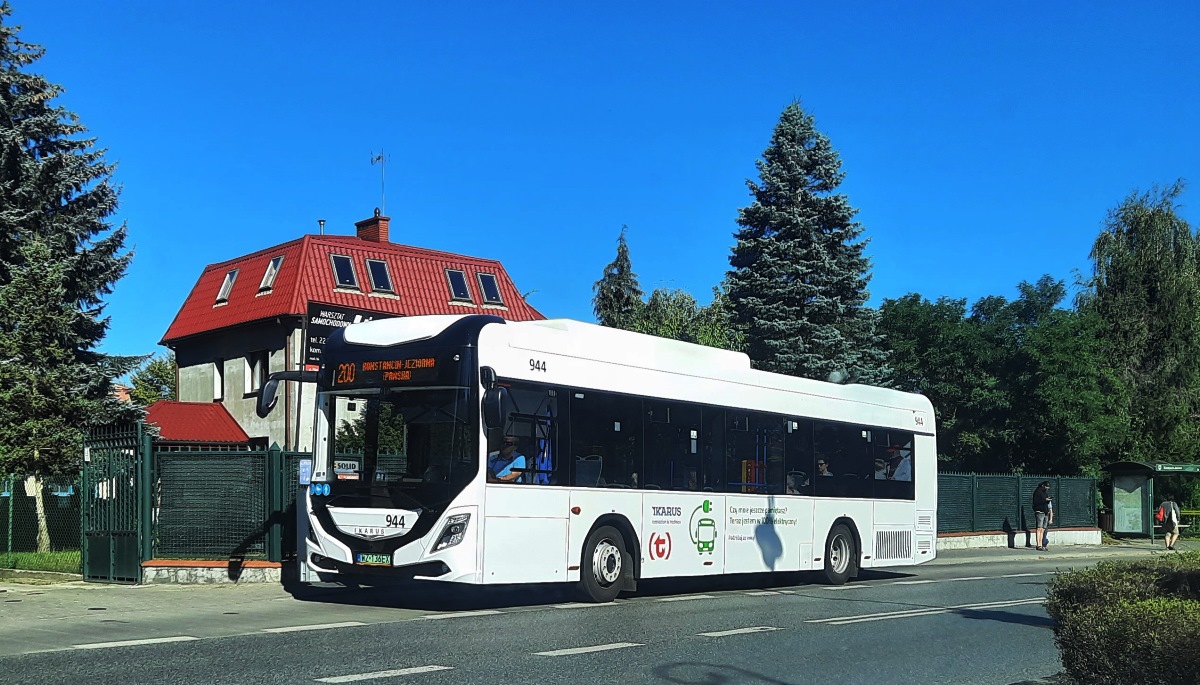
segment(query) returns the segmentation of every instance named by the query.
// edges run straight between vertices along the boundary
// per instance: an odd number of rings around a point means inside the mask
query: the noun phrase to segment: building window
[[[394,293],[394,290],[386,262],[381,260],[367,259],[365,261],[371,281],[372,290],[380,292]]]
[[[483,296],[485,304],[503,305],[503,302],[499,291],[497,278],[494,274],[482,273],[477,274]]]
[[[250,394],[257,393],[266,380],[269,356],[267,350],[253,352],[245,358],[245,393]]]
[[[465,272],[461,270],[457,270],[447,269],[446,272],[449,282],[453,300],[460,301],[473,302],[467,283]]]
[[[273,258],[269,263],[260,285],[259,290],[260,293],[269,291],[273,288],[273,284],[278,274],[279,269],[284,258],[282,255]]]
[[[351,258],[347,256],[330,254],[335,277],[336,287],[340,288],[355,289],[359,289],[356,275]]]
[[[238,274],[239,269],[233,269],[227,273],[217,296],[215,304],[222,304],[227,303],[233,286]]]
[[[218,359],[213,362],[213,400],[218,401],[222,400],[224,396],[224,360]]]

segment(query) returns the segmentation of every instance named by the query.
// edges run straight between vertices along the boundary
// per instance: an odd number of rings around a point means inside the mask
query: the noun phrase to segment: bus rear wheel
[[[854,538],[847,526],[843,524],[837,524],[831,528],[826,544],[824,567],[824,576],[827,582],[832,585],[842,585],[857,573],[857,550]]]
[[[611,602],[617,597],[623,586],[624,576],[632,561],[626,550],[623,537],[618,530],[610,526],[603,526],[594,530],[586,540],[581,561],[581,576],[579,587],[585,600],[597,603]]]

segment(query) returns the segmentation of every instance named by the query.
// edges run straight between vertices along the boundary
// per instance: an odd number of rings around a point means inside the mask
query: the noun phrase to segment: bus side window
[[[571,474],[564,484],[589,487],[611,487],[634,488],[643,487],[642,421],[640,400],[610,393],[577,390],[570,392],[570,447],[563,465],[570,464]],[[599,477],[593,473],[598,470]]]

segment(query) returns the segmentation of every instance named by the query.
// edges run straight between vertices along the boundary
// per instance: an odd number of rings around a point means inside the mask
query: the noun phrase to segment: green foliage
[[[890,374],[876,329],[878,313],[866,307],[870,263],[864,252],[867,243],[846,196],[835,193],[843,178],[840,159],[827,137],[815,129],[814,118],[794,102],[784,110],[761,160],[757,162],[760,181],[746,181],[754,202],[739,210],[737,238],[730,258],[727,291],[735,322],[745,335],[746,350],[758,369],[825,380],[886,384]]]
[[[1093,276],[1079,302],[1081,309],[1095,313],[1103,323],[1100,330],[1106,368],[1128,388],[1122,399],[1121,413],[1129,418],[1131,429],[1117,451],[1123,459],[1192,461],[1200,458],[1200,424],[1193,419],[1200,413],[1200,310],[1200,254],[1194,229],[1178,214],[1178,200],[1184,188],[1182,181],[1168,187],[1132,194],[1110,212],[1104,228],[1092,248]]]
[[[1056,620],[1055,637],[1065,669],[1076,682],[1103,685],[1191,685],[1200,671],[1200,552],[1162,555],[1133,562],[1102,562],[1095,567],[1056,574],[1048,585],[1047,613]]]
[[[153,357],[132,373],[131,378],[132,387],[130,393],[131,400],[139,406],[146,407],[160,400],[175,400],[177,396],[176,380],[177,376],[177,364],[174,354],[170,352],[162,357]]]
[[[65,550],[63,551],[37,552],[0,552],[0,569],[11,569],[78,574],[82,572],[81,557],[81,550]]]
[[[685,291],[660,288],[652,292],[648,300],[630,323],[629,329],[638,332],[717,348],[737,350],[740,344],[740,333],[730,325],[726,300],[722,292],[715,287],[713,301],[708,307],[699,306],[695,299]]]
[[[368,440],[367,419],[370,414],[379,413],[377,444],[377,454],[401,455],[406,453],[407,441],[407,426],[402,415],[396,414],[394,405],[389,402],[382,402],[373,399],[367,401],[367,408],[356,417],[339,425],[336,431],[335,450],[337,454],[365,454]]]
[[[928,395],[938,416],[940,458],[961,470],[1096,474],[1102,459],[1125,432],[1117,404],[1121,395],[1120,384],[1103,368],[1096,334],[1097,318],[1057,307],[1065,297],[1065,284],[1045,275],[1035,284],[1019,283],[1020,298],[1012,302],[997,296],[981,298],[967,313],[965,300],[942,298],[933,303],[915,294],[882,303],[880,329],[889,350],[898,387]]]
[[[593,302],[595,315],[600,325],[629,330],[639,315],[643,306],[642,297],[643,293],[639,285],[636,273],[633,272],[626,238],[627,226],[623,226],[618,239],[617,256],[605,267],[602,277],[593,285],[594,295]]]
[[[131,255],[122,253],[126,232],[124,225],[114,230],[107,221],[117,206],[117,189],[108,181],[113,171],[92,139],[78,137],[86,131],[73,113],[51,104],[63,89],[26,70],[43,55],[43,48],[22,42],[8,20],[12,8],[0,4],[0,300],[0,470],[28,473],[67,472],[78,469],[82,431],[90,425],[123,416],[129,410],[111,398],[112,380],[134,368],[137,358],[107,356],[95,350],[109,327],[101,302],[127,268]]]

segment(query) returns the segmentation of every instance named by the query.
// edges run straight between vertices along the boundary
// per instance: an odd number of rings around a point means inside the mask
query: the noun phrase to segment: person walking
[[[1035,517],[1035,535],[1036,549],[1044,552],[1047,548],[1043,545],[1050,516],[1051,498],[1049,494],[1049,481],[1044,481],[1038,485],[1033,494],[1032,505]]]
[[[1162,524],[1166,549],[1174,551],[1174,544],[1178,541],[1180,531],[1181,511],[1179,506],[1170,494],[1166,494],[1159,508],[1162,518]]]

